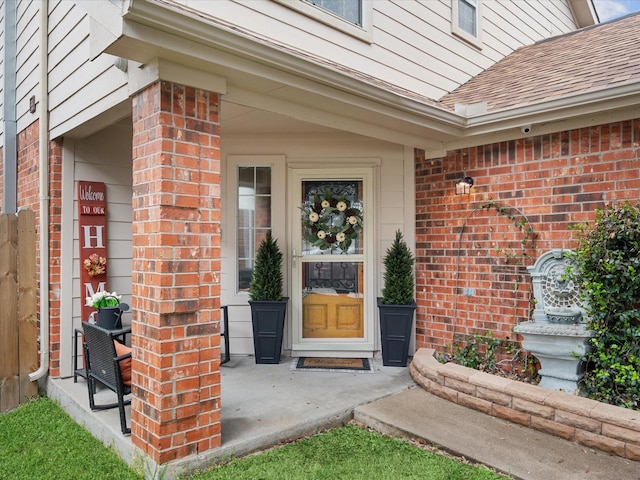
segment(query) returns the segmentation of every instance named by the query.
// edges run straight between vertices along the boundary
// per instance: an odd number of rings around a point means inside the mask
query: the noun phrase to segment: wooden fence
[[[29,210],[23,210],[16,214],[0,214],[0,412],[11,410],[38,393],[37,383],[29,380],[28,375],[38,368],[37,320],[36,247],[35,214]]]

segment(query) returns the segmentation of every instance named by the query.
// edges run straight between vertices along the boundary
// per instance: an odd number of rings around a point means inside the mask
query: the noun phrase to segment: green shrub
[[[394,242],[387,250],[383,262],[385,268],[384,277],[384,287],[382,291],[382,303],[390,305],[410,305],[414,303],[414,273],[413,268],[414,262],[414,258],[404,239],[400,230],[396,231]]]
[[[596,333],[590,341],[591,350],[586,356],[587,370],[580,384],[581,389],[588,397],[607,403],[638,410],[640,403],[640,207],[625,203],[597,210],[593,229],[586,224],[579,225],[579,245],[570,256],[573,264],[568,273],[580,288],[589,320],[589,328]]]
[[[251,300],[258,301],[282,301],[283,283],[282,265],[283,259],[283,255],[278,246],[277,240],[273,238],[271,231],[268,231],[266,238],[262,241],[258,249],[256,256],[255,264],[249,289],[249,293]]]

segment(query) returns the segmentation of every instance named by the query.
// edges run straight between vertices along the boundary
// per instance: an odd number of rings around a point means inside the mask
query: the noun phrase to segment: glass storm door
[[[292,298],[293,316],[293,355],[310,356],[316,355],[367,356],[373,348],[371,322],[367,320],[369,312],[373,311],[370,304],[371,291],[369,265],[367,258],[369,228],[367,222],[372,215],[367,210],[367,175],[342,175],[336,178],[326,177],[327,172],[299,171],[296,176],[296,183],[294,187],[297,210],[293,215],[292,267],[294,288]]]

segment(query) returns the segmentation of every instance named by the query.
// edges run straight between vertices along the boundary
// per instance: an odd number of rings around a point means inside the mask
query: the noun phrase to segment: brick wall
[[[48,168],[49,182],[47,195],[49,199],[49,223],[48,227],[49,241],[49,311],[50,335],[49,350],[50,354],[49,375],[54,377],[59,376],[60,358],[60,298],[56,292],[60,292],[60,257],[61,251],[60,238],[61,216],[62,182],[62,141],[49,142],[48,159]],[[39,135],[39,120],[18,133],[17,142],[17,196],[17,202],[18,208],[26,208],[35,212],[36,220],[36,255],[37,271],[40,272],[40,257],[39,234],[41,226],[40,220]],[[37,298],[41,299],[40,285],[38,284]]]
[[[18,197],[17,202],[18,208],[26,208],[36,212],[36,224],[39,225],[39,202],[40,198],[39,185],[39,145],[38,141],[39,127],[39,122],[37,121],[30,125],[25,129],[18,133],[17,144],[17,160],[18,164],[17,171],[17,187]]]
[[[61,265],[62,185],[62,139],[49,142],[49,150],[48,154],[49,162],[49,243],[49,327],[50,341],[49,375],[57,378],[60,374],[60,315],[61,301],[60,296],[55,293],[61,291],[61,277],[60,273]]]
[[[38,284],[36,296],[38,304],[37,308],[38,316],[38,331],[40,327],[40,318],[39,314],[41,293],[40,286],[40,244],[39,233],[41,228],[40,219],[39,159],[39,143],[38,139],[39,129],[39,121],[35,121],[25,129],[18,133],[16,145],[17,151],[17,209],[24,208],[34,211],[36,222],[36,264]],[[42,349],[41,344],[38,349]]]
[[[133,305],[132,330],[133,359],[132,442],[160,464],[220,446],[220,338],[219,334],[220,210],[219,95],[167,82],[160,82],[150,86],[133,98],[133,257],[132,288]]]
[[[500,338],[513,337],[512,328],[518,322],[528,320],[531,303],[529,275],[526,270],[541,254],[553,248],[574,248],[576,234],[569,228],[575,223],[594,219],[596,208],[620,200],[638,201],[640,197],[640,119],[452,151],[444,158],[427,159],[421,150],[416,150],[416,227],[417,347],[427,347],[442,351],[453,342],[454,335],[484,334],[488,330]],[[470,196],[455,196],[454,184],[466,174],[476,181]],[[522,245],[525,225],[530,225],[536,232],[535,242]],[[499,214],[495,206],[506,209]]]

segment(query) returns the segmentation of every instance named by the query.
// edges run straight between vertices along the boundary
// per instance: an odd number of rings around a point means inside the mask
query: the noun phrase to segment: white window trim
[[[322,8],[302,0],[272,0],[277,2],[327,25],[368,43],[372,43],[372,24],[373,0],[362,0],[362,26],[358,26],[339,16]]]
[[[473,36],[458,26],[458,8],[459,0],[452,0],[452,17],[451,21],[452,29],[452,34],[471,44],[479,49],[482,49],[482,0],[477,0],[476,13],[476,26],[477,36]]]
[[[228,236],[226,240],[227,261],[223,258],[224,266],[222,271],[229,274],[222,288],[227,291],[221,304],[230,304],[235,305],[248,304],[249,297],[248,292],[238,292],[236,288],[238,283],[238,256],[236,247],[238,234],[236,213],[238,205],[237,191],[239,167],[270,167],[272,180],[271,213],[272,222],[271,227],[274,238],[279,239],[279,245],[283,251],[286,232],[286,216],[281,213],[285,211],[286,173],[284,155],[227,155],[227,189],[225,199],[227,203],[226,215]]]

